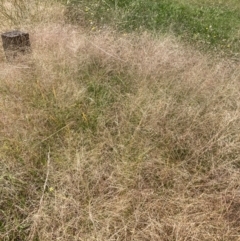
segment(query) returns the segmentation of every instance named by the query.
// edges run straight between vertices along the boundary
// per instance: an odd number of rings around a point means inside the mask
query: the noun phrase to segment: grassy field
[[[240,237],[240,190],[240,100],[239,29],[238,1],[214,1],[208,6],[206,1],[160,1],[128,1],[81,1],[81,3],[19,0],[14,2],[1,0],[0,5],[1,32],[17,27],[29,31],[33,50],[31,55],[21,56],[12,63],[7,63],[2,49],[0,56],[0,240],[7,241],[27,240],[32,241],[113,241],[158,240],[167,241],[200,240],[238,241]],[[156,18],[162,26],[151,28],[153,10],[141,4],[152,6],[156,12],[164,7],[168,16],[158,14]],[[219,35],[216,41],[212,41],[212,34],[208,43],[203,27],[210,26],[210,21],[213,28]],[[230,46],[220,47],[223,35]],[[195,27],[200,34],[199,38],[194,39]],[[200,14],[197,18],[192,22],[196,12]],[[185,36],[190,36],[189,42]]]
[[[121,31],[133,31],[142,32],[146,30],[157,33],[162,32],[168,33],[170,32],[180,39],[188,43],[190,42],[198,48],[202,50],[210,50],[218,54],[230,55],[239,58],[240,34],[240,6],[239,1],[207,1],[203,0],[199,1],[177,0],[171,1],[167,0],[157,1],[150,1],[136,0],[128,1],[124,0],[114,1],[113,0],[99,1],[92,0],[88,1],[79,1],[74,0],[68,1],[69,17],[70,22],[82,22],[85,18],[85,25],[89,26],[93,29],[101,28],[104,24],[113,26]]]

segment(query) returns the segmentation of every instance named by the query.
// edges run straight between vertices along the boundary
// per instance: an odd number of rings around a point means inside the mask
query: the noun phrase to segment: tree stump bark
[[[13,31],[12,31],[1,34],[3,45],[3,49],[4,49],[7,61],[11,61],[14,60],[20,53],[20,55],[31,52],[31,47],[30,42],[29,35],[30,34],[15,30]]]

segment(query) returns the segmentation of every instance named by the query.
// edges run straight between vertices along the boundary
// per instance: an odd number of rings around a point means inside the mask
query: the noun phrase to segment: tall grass
[[[64,13],[61,5],[54,5],[54,9],[58,9],[58,16],[47,21],[25,24],[30,34],[33,52],[31,56],[25,56],[13,64],[6,63],[2,53],[0,65],[0,218],[0,240],[6,241],[15,240],[152,240],[220,240],[233,241],[239,239],[239,152],[239,108],[240,72],[239,63],[230,59],[215,59],[182,43],[173,35],[155,37],[150,33],[122,33],[107,28],[100,31],[89,31],[85,28],[63,23]],[[47,8],[43,13],[51,16],[53,10]]]
[[[24,0],[0,0],[0,12],[1,28],[0,26],[1,31],[5,31],[7,29],[18,29],[22,27],[26,27],[35,23],[43,22],[55,21],[58,19],[59,13],[58,11],[61,9],[58,4],[54,1]]]

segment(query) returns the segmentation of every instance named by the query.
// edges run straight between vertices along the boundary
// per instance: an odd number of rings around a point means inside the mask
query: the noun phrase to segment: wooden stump
[[[30,34],[15,30],[13,31],[12,31],[1,34],[3,45],[7,61],[11,61],[14,60],[20,53],[20,55],[31,52],[30,40],[29,39],[29,35]]]

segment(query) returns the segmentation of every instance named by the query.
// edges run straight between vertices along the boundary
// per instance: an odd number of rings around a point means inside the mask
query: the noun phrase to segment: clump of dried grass
[[[239,231],[239,219],[236,211],[238,207],[239,167],[239,65],[232,63],[228,60],[214,60],[183,45],[171,37],[154,38],[146,33],[140,36],[132,35],[122,35],[107,30],[97,33],[87,33],[75,27],[58,24],[46,24],[37,26],[31,33],[33,52],[31,59],[26,64],[10,65],[2,62],[0,76],[0,98],[1,142],[0,155],[2,163],[0,172],[1,182],[1,203],[0,234],[2,240],[186,240],[237,240]]]
[[[56,1],[50,1],[42,0],[44,1],[34,0],[0,0],[0,14],[1,28],[0,26],[1,31],[5,31],[6,29],[19,28],[26,28],[30,25],[32,26],[39,22],[43,23],[50,22],[56,22],[61,21],[64,10],[63,6]]]

